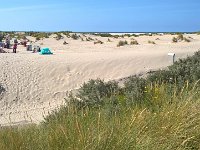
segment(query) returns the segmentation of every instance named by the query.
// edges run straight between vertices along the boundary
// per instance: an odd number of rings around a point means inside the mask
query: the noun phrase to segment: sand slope
[[[175,44],[171,42],[173,36],[169,35],[159,36],[144,36],[135,38],[141,45],[129,45],[121,47],[116,46],[119,40],[124,40],[131,41],[131,39],[127,37],[124,39],[116,39],[110,38],[112,42],[107,42],[108,38],[104,38],[92,36],[90,37],[99,39],[105,43],[101,45],[99,44],[94,45],[93,41],[90,42],[70,39],[66,37],[64,39],[57,41],[53,37],[36,42],[43,47],[49,47],[55,54],[47,56],[29,52],[23,47],[19,45],[17,54],[10,53],[0,54],[0,83],[2,83],[6,90],[6,92],[0,102],[0,124],[3,125],[24,123],[28,123],[32,122],[37,123],[41,121],[49,112],[63,104],[67,91],[79,88],[81,84],[91,79],[101,78],[106,81],[123,78],[135,74],[142,74],[148,72],[148,71],[166,67],[172,63],[171,59],[167,55],[168,52],[172,52],[176,53],[176,59],[185,57],[192,54],[200,48],[200,35],[186,35],[193,38],[190,43],[180,42]],[[152,40],[156,42],[156,45],[148,44],[148,40]],[[68,42],[67,46],[62,44],[64,40]],[[158,38],[160,40],[154,40]]]

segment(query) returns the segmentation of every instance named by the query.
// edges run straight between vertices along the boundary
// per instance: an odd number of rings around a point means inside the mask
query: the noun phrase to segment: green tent
[[[47,54],[53,54],[50,50],[49,48],[42,48],[40,52],[41,55],[47,55],[45,54],[49,55]]]

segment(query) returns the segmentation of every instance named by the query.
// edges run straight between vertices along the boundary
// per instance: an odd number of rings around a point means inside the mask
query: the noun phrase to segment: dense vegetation
[[[192,57],[188,57],[185,59],[181,59],[176,62],[172,65],[168,67],[168,70],[160,70],[155,72],[148,76],[148,77],[151,82],[157,81],[167,83],[172,83],[177,84],[177,86],[181,88],[187,80],[190,83],[194,82],[200,79],[200,51],[198,51]]]
[[[185,59],[181,59],[171,66],[166,70],[160,70],[149,74],[146,79],[135,76],[129,77],[124,83],[123,87],[119,86],[116,81],[105,82],[101,79],[93,80],[83,84],[76,95],[70,94],[66,101],[66,105],[48,115],[40,125],[32,125],[25,127],[5,127],[0,130],[0,148],[5,150],[10,149],[14,150],[23,149],[45,149],[49,150],[60,149],[109,149],[148,149],[153,150],[157,149],[162,150],[180,149],[195,150],[200,149],[200,127],[199,125],[200,115],[199,111],[200,107],[200,84],[198,80],[200,79],[200,52],[196,52],[194,56]]]

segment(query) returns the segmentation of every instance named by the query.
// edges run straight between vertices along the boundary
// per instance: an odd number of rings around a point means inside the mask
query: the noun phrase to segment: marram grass
[[[186,85],[179,94],[175,90],[170,94],[168,93],[164,84],[162,85],[154,85],[146,87],[146,94],[152,104],[150,105],[124,107],[126,106],[120,106],[111,113],[108,112],[111,110],[104,108],[86,108],[77,110],[77,108],[72,105],[62,107],[51,120],[50,118],[39,125],[33,125],[22,127],[5,127],[0,129],[0,150],[75,150],[110,150],[115,149],[156,150],[176,150],[191,149],[195,150],[200,149],[200,100],[198,96],[197,97],[199,90],[195,88],[189,90]]]

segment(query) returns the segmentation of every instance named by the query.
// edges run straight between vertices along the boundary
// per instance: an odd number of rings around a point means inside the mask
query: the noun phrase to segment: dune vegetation
[[[181,59],[165,70],[159,70],[155,72],[151,72],[146,78],[141,78],[137,76],[133,76],[126,79],[123,86],[119,86],[118,82],[114,81],[105,82],[101,79],[91,80],[81,86],[77,94],[70,94],[66,99],[66,104],[44,118],[44,121],[37,125],[33,124],[21,126],[0,127],[0,149],[7,150],[31,149],[40,150],[88,149],[100,149],[104,150],[117,149],[142,149],[157,150],[188,149],[195,150],[200,149],[200,128],[199,124],[200,118],[200,64],[200,51],[185,59]]]
[[[120,40],[117,45],[117,47],[124,46],[124,45],[128,45],[128,43],[125,39],[125,41],[122,41]]]

